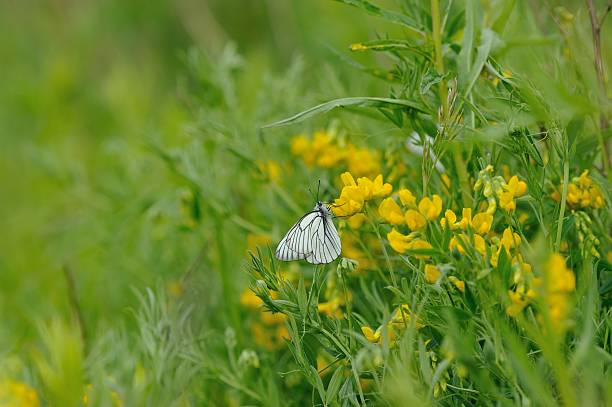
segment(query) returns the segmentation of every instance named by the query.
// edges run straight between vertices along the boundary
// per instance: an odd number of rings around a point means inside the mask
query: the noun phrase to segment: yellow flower
[[[357,185],[354,178],[350,172],[343,172],[340,177],[345,187],[346,186],[355,186]]]
[[[393,225],[398,225],[404,223],[404,217],[400,207],[393,198],[389,197],[381,202],[378,209],[379,215],[388,222]]]
[[[499,206],[503,209],[509,212],[510,212],[514,211],[516,207],[516,203],[515,202],[514,197],[511,192],[504,192],[499,195]]]
[[[478,235],[477,234],[473,235],[474,241],[470,242],[469,236],[465,234],[460,234],[459,237],[455,236],[452,237],[449,243],[449,250],[457,250],[461,254],[465,254],[465,249],[462,242],[464,242],[467,244],[471,244],[477,252],[481,254],[481,256],[485,256],[486,252],[486,246],[485,241],[482,236]]]
[[[371,328],[367,326],[363,326],[362,325],[361,330],[364,336],[369,342],[374,343],[378,343],[380,340],[380,331],[377,330],[376,332],[371,329]]]
[[[460,225],[457,221],[457,217],[453,210],[447,209],[445,212],[444,217],[440,221],[441,226],[444,228],[449,227],[451,231],[457,229]]]
[[[365,200],[369,200],[384,197],[388,195],[392,192],[392,188],[391,184],[383,183],[383,178],[380,173],[373,181],[368,178],[364,177],[359,178],[357,181],[358,186],[362,189],[364,198]]]
[[[416,198],[412,193],[410,190],[403,188],[398,191],[398,193],[401,203],[405,206],[412,207],[416,208]]]
[[[441,276],[441,273],[439,269],[435,266],[430,264],[426,264],[424,272],[425,272],[425,281],[431,284],[435,284],[438,281]]]
[[[501,242],[502,246],[506,249],[507,253],[510,254],[510,250],[519,246],[521,242],[521,238],[517,233],[513,233],[512,228],[508,226],[504,231],[502,235]]]
[[[489,232],[493,221],[493,215],[486,213],[479,213],[475,215],[472,221],[472,228],[474,232],[483,235]]]
[[[433,195],[432,199],[425,197],[419,202],[418,206],[419,212],[429,220],[436,220],[440,213],[442,209],[442,201],[439,195]]]
[[[449,276],[448,278],[455,286],[461,293],[465,293],[465,282],[461,280],[460,280],[453,276]]]
[[[460,225],[461,229],[466,230],[469,225],[471,224],[472,218],[472,209],[470,208],[463,208],[462,213],[462,220],[460,221]]]
[[[410,250],[414,250],[431,249],[432,247],[430,243],[421,239],[414,239],[410,244],[408,248]],[[417,254],[414,258],[425,260],[430,258],[430,256],[426,254]]]
[[[415,231],[420,229],[425,226],[427,221],[423,215],[415,210],[411,209],[405,213],[405,220],[407,224],[411,231]]]
[[[398,253],[404,253],[410,248],[410,244],[412,240],[409,236],[401,234],[395,228],[391,228],[393,229],[387,234],[387,238],[391,247]]]
[[[518,177],[515,175],[513,176],[512,176],[508,182],[507,187],[509,192],[510,191],[514,197],[520,197],[522,196],[526,193],[527,189],[527,184],[523,181],[519,181]]]
[[[364,200],[363,192],[361,188],[357,186],[345,186],[342,190],[339,198],[335,199],[332,210],[336,216],[351,216],[362,211],[363,210]]]
[[[392,316],[390,323],[397,326],[398,325],[401,327],[406,327],[411,321],[413,315],[408,304],[402,304],[396,308]],[[416,327],[419,328],[423,327],[423,325],[417,321],[416,323]]]

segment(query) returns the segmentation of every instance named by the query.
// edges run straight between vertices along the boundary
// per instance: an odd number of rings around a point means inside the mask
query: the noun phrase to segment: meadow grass
[[[376,35],[368,31],[341,50],[327,49],[324,66],[297,56],[280,72],[262,73],[262,67],[231,44],[207,52],[188,46],[179,21],[193,22],[189,1],[178,18],[166,2],[155,3],[146,14],[164,28],[155,35],[170,39],[165,46],[138,48],[153,68],[137,69],[120,63],[100,88],[90,89],[88,74],[74,71],[74,44],[58,48],[55,61],[23,51],[48,73],[49,88],[35,95],[11,86],[1,100],[18,101],[2,128],[38,134],[41,140],[21,143],[8,136],[1,166],[8,194],[23,201],[1,207],[8,212],[0,224],[7,234],[0,266],[4,320],[0,330],[0,406],[203,406],[214,405],[421,406],[425,405],[612,406],[612,251],[610,235],[610,134],[608,5],[596,2],[446,1],[398,1],[338,0],[336,20],[377,22]],[[315,204],[310,192],[319,182],[321,198],[332,206],[343,246],[341,258],[327,265],[277,261],[273,252],[288,228]],[[119,32],[134,29],[110,9],[93,7],[81,11],[92,19],[105,9]],[[160,74],[158,67],[167,65],[176,44],[181,47],[177,65]],[[27,112],[50,109],[49,121],[24,119]],[[137,137],[106,137],[107,133],[136,131]],[[76,140],[89,128],[97,142]],[[15,181],[19,170],[35,195]],[[35,37],[58,28],[39,25]],[[82,38],[94,38],[98,31],[83,28]],[[23,49],[7,40],[0,50]],[[161,75],[168,83],[153,86]],[[140,79],[151,88],[132,85]]]

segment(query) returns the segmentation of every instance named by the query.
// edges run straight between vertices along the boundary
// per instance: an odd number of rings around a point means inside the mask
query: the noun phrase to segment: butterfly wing
[[[277,259],[285,261],[305,259],[312,254],[312,227],[314,222],[321,217],[320,213],[317,211],[312,211],[303,216],[287,233],[281,241],[278,246],[275,254]]]
[[[311,228],[311,254],[305,258],[310,264],[326,264],[335,260],[341,254],[341,243],[339,235],[330,216],[325,216],[322,214],[312,221]]]

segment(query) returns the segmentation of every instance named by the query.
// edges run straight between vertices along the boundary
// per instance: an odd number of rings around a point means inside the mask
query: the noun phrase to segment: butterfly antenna
[[[321,182],[320,178],[318,181],[317,194],[316,199],[318,203],[319,200],[319,194]]]

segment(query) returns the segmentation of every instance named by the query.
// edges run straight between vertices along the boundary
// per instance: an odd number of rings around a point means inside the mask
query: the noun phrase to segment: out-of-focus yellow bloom
[[[510,305],[506,309],[507,314],[512,317],[515,317],[521,313],[528,303],[527,299],[524,292],[524,288],[520,287],[515,291],[509,290],[508,294],[510,301]]]
[[[444,186],[448,189],[450,189],[451,183],[451,181],[447,174],[446,175],[445,173],[441,175],[441,179]]]
[[[356,214],[351,216],[347,219],[347,223],[351,229],[359,229],[367,219],[366,215],[362,213],[358,213]]]
[[[427,221],[423,215],[419,212],[415,210],[411,209],[406,212],[405,217],[406,224],[407,224],[411,231],[415,231],[420,229],[425,226]]]
[[[462,293],[465,293],[465,282],[453,276],[449,276],[448,278],[451,283]]]
[[[272,160],[266,161],[257,161],[256,163],[257,167],[263,176],[268,180],[277,184],[280,180],[281,176],[281,167],[277,162]]]
[[[431,283],[429,284],[434,284],[438,281],[441,276],[441,273],[439,269],[435,265],[427,264],[426,263],[424,273],[426,282]]]
[[[416,198],[412,193],[410,190],[403,188],[398,191],[398,193],[401,203],[405,206],[416,208]]]
[[[418,207],[420,213],[427,219],[433,221],[437,219],[442,209],[442,201],[439,195],[434,195],[431,199],[429,197],[425,197],[419,202]]]
[[[91,394],[94,388],[92,384],[87,384],[85,387],[85,391],[82,398],[83,405],[88,406],[91,404]],[[123,407],[123,402],[119,395],[116,391],[111,391],[110,395],[112,404],[113,407]],[[26,407],[18,403],[15,407]],[[5,406],[4,404],[0,404],[0,406]],[[14,405],[9,405],[9,407]]]
[[[398,253],[405,253],[410,247],[412,239],[408,235],[404,235],[400,233],[393,227],[392,230],[387,234],[387,238],[391,247]]]
[[[166,283],[166,290],[169,295],[174,298],[178,298],[182,296],[184,289],[183,285],[180,280],[171,280]]]
[[[359,148],[349,145],[347,149],[346,159],[347,163],[347,167],[349,171],[357,176],[373,176],[380,172],[380,161],[378,155],[375,151],[365,148]]]
[[[0,381],[0,406],[7,407],[38,407],[40,404],[36,390],[29,386],[25,383],[10,379]]]
[[[240,304],[248,308],[255,309],[259,309],[262,304],[262,300],[249,288],[245,288],[240,295]]]
[[[270,235],[265,234],[261,234],[249,233],[247,236],[247,249],[250,251],[255,252],[258,247],[264,247],[272,243],[272,239]]]
[[[570,301],[569,294],[575,290],[575,277],[572,271],[567,268],[563,257],[556,252],[550,256],[544,267],[546,282],[543,292],[546,304],[548,305],[549,315],[552,322],[555,328],[560,329],[567,316],[569,309],[569,303]],[[539,279],[535,282],[537,287],[542,285]]]
[[[333,298],[329,301],[318,304],[318,311],[331,317],[340,318],[344,315],[343,314],[341,307],[343,305],[343,301],[338,297]]]
[[[293,155],[300,156],[304,154],[308,150],[310,146],[310,142],[308,138],[304,135],[299,135],[291,138],[291,144],[290,148]]]
[[[395,201],[392,197],[388,197],[381,202],[378,209],[379,215],[388,222],[393,225],[398,225],[404,223],[404,216],[399,205]]]

